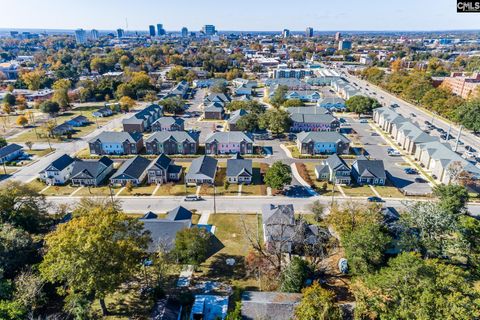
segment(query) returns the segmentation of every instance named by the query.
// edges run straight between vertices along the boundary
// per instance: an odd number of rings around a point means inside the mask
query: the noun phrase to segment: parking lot
[[[352,129],[356,131],[359,139],[367,153],[372,158],[384,160],[384,165],[387,172],[387,176],[394,186],[405,191],[409,194],[426,194],[431,192],[431,187],[429,183],[425,182],[421,183],[415,182],[415,179],[425,179],[419,174],[407,174],[404,170],[407,168],[413,168],[402,156],[390,156],[388,153],[388,149],[392,147],[385,140],[382,136],[375,132],[375,130],[367,123],[360,123],[359,120],[352,117],[348,119],[351,125]]]

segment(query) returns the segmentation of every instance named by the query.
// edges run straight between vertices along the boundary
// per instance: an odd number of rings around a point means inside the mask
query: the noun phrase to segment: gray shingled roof
[[[265,292],[245,291],[242,295],[241,306],[242,304],[241,312],[242,318],[246,320],[255,320],[259,319],[266,320],[289,320],[293,318],[296,305],[300,302],[302,295],[298,293],[270,292]]]
[[[249,136],[244,133],[240,131],[232,131],[228,132],[214,132],[209,135],[206,139],[205,143],[210,143],[216,140],[220,143],[239,143],[244,140],[250,143],[253,143],[253,141]]]
[[[167,212],[166,220],[167,219],[172,221],[191,220],[192,216],[192,212],[184,207],[183,206],[179,206]]]
[[[61,171],[63,170],[74,162],[74,161],[75,160],[68,155],[64,154],[58,158],[51,163],[44,171],[48,169],[49,170],[55,169]]]
[[[221,112],[225,109],[224,108],[222,104],[218,102],[213,102],[215,103],[211,103],[204,108],[204,112]]]
[[[118,170],[110,179],[139,179],[144,171],[147,169],[151,162],[150,160],[141,156],[135,156],[137,157],[131,158],[124,162]]]
[[[191,227],[191,220],[172,221],[165,219],[140,219],[139,221],[143,222],[144,230],[149,232],[151,239],[151,241],[148,246],[148,252],[156,252],[159,248],[164,249],[168,251],[173,248],[177,232]]]
[[[207,156],[202,156],[197,158],[192,161],[190,166],[186,175],[186,179],[198,179],[207,178],[214,179],[216,173],[218,161],[215,158]]]
[[[146,141],[146,143],[148,143],[154,141],[155,139],[160,142],[163,142],[167,140],[173,139],[178,142],[182,142],[186,140],[189,142],[193,143],[197,141],[195,137],[193,135],[186,131],[160,131],[158,132],[154,132],[151,136],[150,135]]]
[[[19,144],[12,143],[0,149],[0,158],[2,158],[15,152],[22,149],[22,146],[18,145]]]
[[[297,134],[297,138],[301,143],[307,142],[311,140],[315,142],[333,142],[338,143],[336,142],[341,141],[344,143],[348,143],[351,141],[343,135],[337,132],[320,132],[316,131],[318,132],[301,132]]]
[[[172,159],[163,153],[162,154],[158,156],[155,160],[153,160],[149,168],[149,169],[152,167],[156,167],[162,169],[168,169],[169,166],[173,163]]]
[[[106,168],[113,164],[113,161],[107,157],[104,156],[98,160],[92,160],[88,161],[80,160],[75,160],[72,171],[72,176],[71,174],[72,179],[84,179],[97,178],[100,174],[104,172]]]
[[[369,160],[363,157],[359,157],[352,166],[357,172],[361,177],[368,177],[375,178],[386,179],[386,172],[385,172],[383,160]]]
[[[338,121],[335,117],[330,114],[304,114],[294,113],[296,114],[291,114],[290,117],[294,122],[303,123],[319,123],[330,124],[335,121]]]
[[[151,104],[142,110],[138,112],[131,117],[122,121],[122,123],[127,124],[139,124],[143,122],[146,119],[156,113],[163,110],[163,107],[156,104]]]
[[[107,131],[103,131],[105,132],[102,132],[94,138],[89,141],[89,143],[93,143],[98,140],[99,140],[103,143],[121,143],[125,141],[127,141],[130,143],[135,143],[139,141],[143,137],[141,133],[119,132]]]
[[[291,107],[287,108],[287,112],[291,114],[327,114],[330,112],[326,108],[318,106],[308,106],[306,107]]]
[[[172,117],[162,117],[158,119],[152,124],[159,123],[162,127],[165,126],[170,126],[174,124],[181,125],[184,123],[184,120],[180,118]]]
[[[252,176],[252,160],[250,159],[228,159],[227,162],[227,166],[226,175],[229,176],[238,176],[240,173],[245,172],[251,176]]]
[[[334,170],[335,170],[342,166],[347,166],[345,167],[349,168],[345,161],[336,154],[331,154],[325,161],[324,159],[324,163]]]

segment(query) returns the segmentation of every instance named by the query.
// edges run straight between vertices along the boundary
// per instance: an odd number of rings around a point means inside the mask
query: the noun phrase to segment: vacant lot
[[[245,230],[248,230],[249,235],[256,237],[257,235],[262,238],[261,229],[259,223],[259,217],[254,214],[245,214],[243,215],[229,214],[210,215],[209,224],[216,225],[215,236],[212,247],[212,255],[200,267],[198,277],[204,277],[210,280],[216,280],[228,283],[239,288],[247,288],[258,289],[258,284],[255,278],[247,277],[244,260],[251,247]],[[226,259],[234,259],[236,263],[232,266],[226,265]]]

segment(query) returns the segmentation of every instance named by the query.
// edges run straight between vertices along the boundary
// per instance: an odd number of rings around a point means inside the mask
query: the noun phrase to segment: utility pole
[[[448,141],[450,136],[451,129],[451,125],[449,125],[449,128],[446,135],[446,139],[444,140]]]
[[[333,183],[332,191],[331,208],[331,209],[333,208],[334,198],[335,187],[336,177],[336,172],[334,169],[333,174],[332,184]]]
[[[213,195],[214,210],[214,214],[216,214],[216,189],[215,182],[213,182],[214,196]]]
[[[457,152],[458,147],[462,131],[463,127],[463,125],[460,125],[459,131],[456,141],[454,151]]]

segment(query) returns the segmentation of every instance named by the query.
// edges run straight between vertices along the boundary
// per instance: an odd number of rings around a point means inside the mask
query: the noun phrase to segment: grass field
[[[252,236],[257,236],[258,229],[258,236],[262,239],[261,229],[259,223],[259,217],[254,214],[245,214],[241,215],[229,214],[210,215],[209,223],[216,226],[215,236],[212,247],[212,255],[200,266],[199,271],[196,276],[200,278],[204,277],[210,280],[215,280],[224,282],[241,289],[258,289],[258,284],[256,279],[247,277],[245,269],[244,259],[251,248],[245,229],[253,233]],[[235,260],[235,265],[231,266],[226,264],[226,259],[231,258]]]
[[[405,196],[400,190],[393,186],[374,186],[375,190],[381,195],[381,197],[403,198],[405,197]]]
[[[366,186],[342,186],[343,191],[345,192],[346,196],[355,197],[366,197],[375,196],[374,192],[371,189],[368,185],[364,185]]]
[[[72,137],[76,138],[85,136],[90,133],[98,127],[96,126],[102,126],[109,122],[115,118],[121,116],[121,114],[116,114],[112,116],[103,118],[97,118],[93,117],[93,112],[101,108],[102,107],[96,106],[83,106],[61,113],[56,117],[51,119],[59,125],[77,116],[82,115],[86,117],[90,120],[89,124],[82,127],[75,127]],[[24,142],[28,141],[37,142],[43,142],[47,141],[44,129],[40,127],[37,127],[37,133],[42,137],[38,137],[33,128],[25,129],[25,132],[9,140],[11,142]],[[56,141],[56,139],[50,139],[50,141]]]

